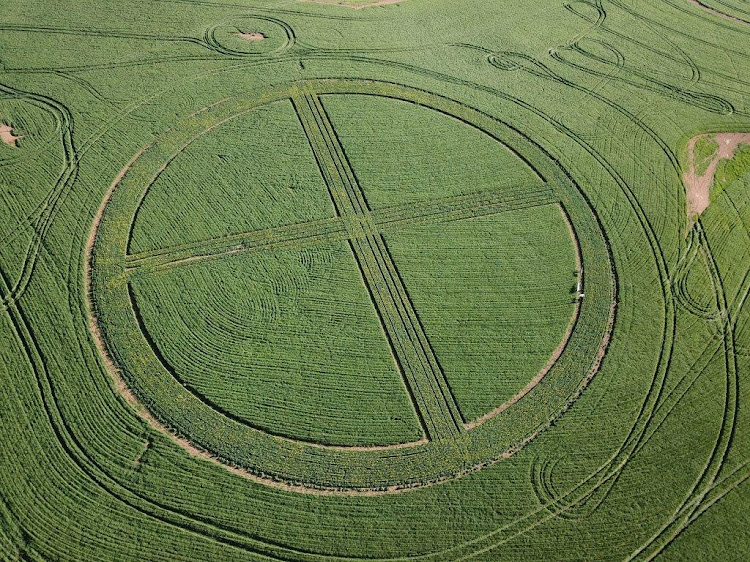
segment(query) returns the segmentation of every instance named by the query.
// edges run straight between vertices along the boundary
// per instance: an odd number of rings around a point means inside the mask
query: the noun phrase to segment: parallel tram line
[[[418,345],[420,350],[418,357],[429,362],[426,366],[433,374],[429,379],[433,392],[438,398],[438,403],[442,410],[442,416],[450,416],[460,433],[463,421],[447,382],[422,326],[384,239],[382,235],[376,233],[366,238],[371,247],[375,244],[374,254],[380,266],[385,266],[388,270],[384,278],[392,280],[392,286],[398,294],[398,299],[393,301],[402,304],[402,310],[408,317],[404,325],[416,341],[412,340],[412,345]],[[347,179],[347,192],[354,203],[355,200],[362,216],[361,220],[367,231],[375,231],[369,208],[362,190],[358,183],[341,144],[318,96],[310,96],[309,99],[320,118],[319,122],[323,125],[329,141],[330,154],[337,157],[339,164],[338,168]]]
[[[398,310],[394,310],[395,306],[392,295],[388,295],[389,290],[375,272],[379,269],[382,277],[382,269],[372,262],[372,255],[364,249],[358,239],[366,232],[356,220],[356,213],[347,208],[348,196],[342,193],[342,177],[332,157],[330,147],[321,145],[324,141],[314,112],[307,96],[299,100],[293,100],[294,106],[329,190],[330,195],[337,212],[342,217],[353,216],[355,220],[348,224],[350,233],[349,244],[367,286],[397,363],[402,372],[419,417],[428,435],[435,424],[431,414],[426,406],[422,389],[414,378],[411,364],[413,360],[408,353],[409,348],[405,344],[403,336],[403,316],[399,325],[395,317],[400,315]],[[335,180],[339,175],[339,183]]]
[[[345,240],[357,234],[346,230],[346,219],[337,216],[312,221],[244,232],[169,247],[130,254],[126,258],[127,270],[131,272],[177,266],[189,262],[219,257],[225,255],[280,248],[299,248]],[[484,191],[466,195],[452,196],[429,201],[383,208],[372,211],[370,217],[376,231],[381,233],[440,223],[486,216],[556,203],[553,190],[546,186],[539,189],[526,189],[510,192]]]
[[[377,232],[363,193],[339,143],[332,126],[317,97],[303,93],[292,100],[325,180],[338,214],[346,220],[347,228],[352,235],[348,241],[382,322],[394,355],[430,439],[453,439],[462,432],[462,420],[457,406],[405,288],[381,234]]]

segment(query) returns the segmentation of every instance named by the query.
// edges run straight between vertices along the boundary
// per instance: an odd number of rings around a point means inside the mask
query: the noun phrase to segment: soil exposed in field
[[[14,148],[17,147],[17,140],[23,137],[17,136],[13,134],[13,128],[10,126],[0,122],[0,140],[9,146]]]
[[[685,184],[688,207],[687,211],[690,218],[701,214],[710,204],[710,190],[719,162],[723,159],[732,159],[736,151],[741,144],[750,144],[750,133],[719,133],[717,134],[702,134],[692,138],[687,145],[688,163],[688,168],[683,175],[683,180]],[[712,138],[718,144],[718,148],[712,156],[703,174],[699,175],[696,170],[695,144],[701,138]]]
[[[246,33],[238,30],[236,33],[237,36],[244,40],[249,41],[259,41],[263,40],[267,38],[263,33],[257,32],[252,32]]]

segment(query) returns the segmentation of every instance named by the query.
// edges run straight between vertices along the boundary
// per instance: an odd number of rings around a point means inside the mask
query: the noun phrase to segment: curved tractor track
[[[24,405],[40,402],[39,415],[59,449],[59,474],[82,482],[141,523],[185,534],[229,558],[253,557],[280,560],[462,560],[502,556],[523,541],[537,540],[551,521],[558,526],[595,519],[605,512],[623,485],[623,475],[649,452],[705,378],[718,369],[719,417],[703,463],[658,523],[638,532],[619,554],[625,559],[654,560],[717,503],[743,487],[750,476],[750,460],[732,457],[738,446],[742,342],[738,325],[750,291],[750,269],[738,280],[726,274],[722,243],[702,215],[691,224],[682,204],[667,206],[671,223],[653,215],[647,192],[604,142],[580,130],[554,108],[520,94],[511,82],[516,79],[608,109],[611,122],[625,122],[642,137],[640,148],[663,164],[673,185],[682,185],[684,171],[662,123],[614,95],[609,83],[706,119],[748,119],[737,99],[749,83],[726,68],[705,68],[679,38],[710,48],[712,37],[691,37],[692,28],[652,18],[626,1],[578,1],[556,6],[589,25],[572,40],[541,55],[454,44],[455,52],[481,54],[480,72],[459,73],[414,60],[406,50],[317,49],[303,31],[310,22],[357,22],[358,17],[310,5],[288,10],[261,9],[239,15],[235,6],[194,37],[124,30],[111,32],[73,27],[2,25],[0,31],[164,43],[175,50],[135,60],[116,54],[110,62],[71,66],[8,69],[10,74],[56,75],[116,112],[116,118],[73,142],[75,106],[3,85],[0,94],[32,104],[54,118],[64,165],[33,209],[0,245],[21,238],[25,224],[34,230],[14,278],[0,270],[0,297],[13,343],[33,385],[33,399],[20,397],[22,384],[12,384]],[[305,481],[226,455],[174,423],[122,366],[122,342],[112,337],[112,316],[98,302],[110,279],[96,268],[108,267],[102,241],[116,222],[107,207],[132,186],[147,189],[192,137],[246,109],[241,97],[263,96],[265,87],[191,103],[190,116],[175,123],[175,151],[166,150],[170,133],[147,140],[111,183],[89,232],[76,232],[86,252],[71,244],[64,318],[79,330],[69,338],[91,381],[60,372],[50,358],[49,327],[34,324],[49,311],[35,310],[36,282],[51,283],[43,268],[45,241],[75,185],[82,156],[131,115],[148,123],[148,113],[135,113],[176,90],[226,75],[268,72],[295,64],[302,74],[308,61],[319,75],[350,85],[348,93],[362,94],[362,76],[377,76],[381,95],[405,99],[491,129],[503,116],[498,107],[513,107],[511,123],[537,123],[533,139],[512,126],[505,130],[523,146],[531,143],[544,167],[545,186],[506,197],[484,192],[413,205],[371,209],[317,89],[302,79],[289,96],[338,212],[336,217],[129,254],[130,231],[116,243],[125,243],[116,274],[126,279],[269,249],[302,248],[325,239],[349,244],[389,339],[425,434],[424,440],[384,448],[395,457],[439,443],[453,443],[441,451],[471,457],[471,445],[456,447],[465,434],[487,432],[546,388],[581,342],[575,332],[589,321],[579,301],[568,332],[547,365],[521,393],[478,420],[463,419],[387,242],[387,234],[416,225],[468,219],[558,203],[587,274],[594,233],[602,266],[595,280],[608,296],[597,305],[596,342],[587,347],[586,367],[533,428],[507,446],[450,467],[449,473],[425,471],[421,480],[341,481],[328,488],[322,480]],[[207,462],[195,462],[196,473],[250,497],[266,497],[265,510],[314,510],[324,521],[328,511],[352,509],[369,517],[388,502],[452,501],[456,485],[468,490],[514,463],[527,480],[528,494],[538,499],[489,527],[473,528],[438,547],[401,544],[380,552],[347,552],[347,543],[336,549],[276,534],[225,512],[227,497],[193,499],[159,494],[154,487],[152,457],[182,467],[189,465],[174,443]],[[644,270],[654,269],[652,314],[660,335],[633,415],[605,456],[573,480],[564,474],[568,456],[549,456],[549,443],[562,435],[553,426],[581,414],[578,399],[599,372],[608,385],[609,351],[625,344],[632,278],[619,235],[620,215],[632,223]],[[193,73],[116,110],[95,72],[208,62],[223,65]],[[120,400],[107,396],[109,408],[80,406],[86,416],[128,426],[139,446],[126,471],[108,458],[118,456],[120,445],[109,445],[106,428],[93,439],[69,403],[77,385],[107,394],[106,371],[113,375]],[[19,548],[19,558],[64,558],[70,553],[46,539],[44,525],[27,529],[29,519],[4,491],[0,496],[0,548]],[[267,52],[247,52],[221,35],[242,17],[265,21],[283,32]],[[685,1],[665,2],[685,22],[700,21],[735,34],[743,18],[717,13],[716,3],[691,2],[706,12],[702,18]],[[681,326],[686,322],[700,323],[709,335],[678,372],[674,354],[681,349]],[[616,194],[620,207],[609,209],[590,178],[578,181],[575,167],[566,168],[572,153],[597,169],[597,178]],[[630,58],[635,47],[684,70],[684,75],[660,74]],[[649,42],[617,22],[622,13],[641,22],[660,38]],[[137,311],[137,298],[125,290],[118,301],[131,316]],[[748,60],[741,43],[726,47],[740,69]],[[710,286],[697,294],[692,274],[703,267]],[[149,158],[155,163],[145,184],[134,181]],[[312,444],[309,449],[334,458],[341,450]],[[145,190],[124,220],[129,228],[145,196]],[[222,8],[218,2],[184,2],[181,7]],[[243,503],[236,512],[247,516],[261,504]],[[381,494],[417,489],[422,491],[381,499]],[[182,53],[186,47],[210,50],[211,54]],[[572,149],[561,150],[554,139],[563,137]],[[200,481],[192,475],[184,479],[186,490]],[[567,200],[557,190],[563,183],[571,190]],[[351,450],[353,455],[385,453]],[[664,233],[676,223],[679,233]],[[453,478],[474,474],[452,485]]]

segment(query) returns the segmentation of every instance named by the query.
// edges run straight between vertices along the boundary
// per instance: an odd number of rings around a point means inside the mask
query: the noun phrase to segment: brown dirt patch
[[[400,3],[406,0],[373,0],[365,2],[354,2],[350,0],[302,0],[300,1],[328,5],[339,6],[348,8],[358,10],[370,7],[382,6]]]
[[[691,4],[701,9],[724,19],[745,25],[750,25],[750,21],[743,19],[733,15],[722,12],[704,3],[699,0],[686,0]]]
[[[246,33],[239,30],[234,34],[244,40],[249,41],[259,41],[264,40],[268,37],[262,33],[258,32],[252,32]]]
[[[17,141],[23,137],[14,135],[13,130],[11,126],[4,123],[0,122],[0,140],[10,147],[15,148],[17,147]]]
[[[698,135],[689,140],[687,147],[688,169],[682,174],[686,190],[688,218],[692,221],[710,205],[710,190],[718,164],[723,159],[731,159],[741,144],[750,144],[750,133],[713,133]],[[695,149],[696,142],[702,138],[713,138],[719,147],[709,162],[705,171],[701,176],[696,173]]]

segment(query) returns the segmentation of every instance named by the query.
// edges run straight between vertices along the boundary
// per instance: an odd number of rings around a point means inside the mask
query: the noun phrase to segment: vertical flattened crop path
[[[374,223],[367,201],[327,115],[318,96],[302,93],[292,100],[328,189],[338,215],[344,219],[349,237],[349,244],[378,314],[395,358],[429,439],[452,439],[464,430],[459,410],[399,274],[383,237]]]

